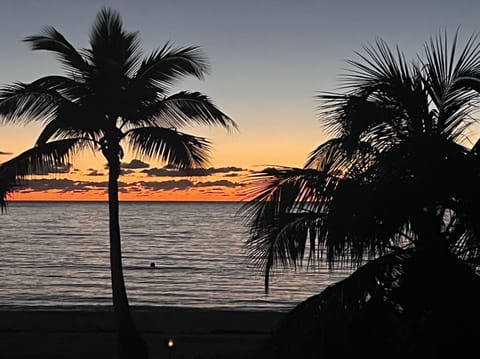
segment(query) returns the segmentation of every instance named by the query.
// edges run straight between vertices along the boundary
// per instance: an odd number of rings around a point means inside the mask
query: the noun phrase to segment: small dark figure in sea
[[[150,268],[153,269],[155,268],[155,263],[153,262],[150,263]]]

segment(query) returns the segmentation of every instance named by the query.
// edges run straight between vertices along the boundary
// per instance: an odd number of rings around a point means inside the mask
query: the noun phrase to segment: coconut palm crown
[[[243,208],[252,232],[248,243],[252,258],[265,271],[267,288],[270,271],[278,265],[297,268],[307,256],[310,264],[326,259],[331,268],[347,264],[357,267],[364,262],[403,248],[446,250],[473,265],[478,265],[480,237],[478,221],[480,213],[478,150],[480,144],[471,142],[472,131],[479,121],[473,116],[478,109],[480,76],[480,45],[476,36],[471,36],[459,51],[456,34],[450,46],[446,35],[439,35],[425,44],[423,57],[408,63],[400,50],[392,50],[382,39],[368,46],[358,60],[349,62],[353,69],[342,78],[341,93],[320,93],[320,117],[331,138],[312,151],[304,168],[269,167],[255,175],[251,189],[252,200]]]
[[[4,207],[6,197],[25,176],[38,170],[51,171],[69,161],[72,155],[81,150],[100,151],[106,159],[109,174],[108,191],[110,230],[110,252],[112,279],[113,301],[118,320],[123,345],[120,353],[122,357],[142,357],[133,343],[129,348],[129,335],[135,331],[129,312],[122,270],[118,205],[118,182],[121,160],[126,150],[140,158],[156,160],[181,168],[188,168],[205,165],[211,145],[207,139],[187,134],[180,131],[183,126],[196,124],[223,127],[229,130],[237,128],[235,122],[217,108],[208,97],[201,93],[184,91],[171,93],[173,87],[180,78],[192,76],[202,80],[208,69],[207,62],[198,47],[175,48],[169,43],[145,56],[140,49],[140,41],[137,33],[124,31],[119,13],[105,7],[98,14],[90,33],[88,49],[77,49],[59,32],[54,27],[47,27],[41,35],[29,36],[25,40],[33,50],[44,50],[54,53],[62,65],[65,74],[46,76],[29,83],[19,82],[3,87],[0,92],[0,107],[1,123],[8,124],[42,122],[43,128],[34,147],[0,166],[0,204]]]
[[[325,261],[331,269],[346,266],[357,269],[353,274],[300,304],[288,315],[275,334],[271,348],[271,358],[350,358],[355,356],[376,358],[435,357],[454,355],[477,357],[480,353],[474,338],[477,332],[470,329],[480,321],[480,278],[475,272],[480,263],[480,171],[479,142],[474,142],[480,87],[480,44],[476,35],[471,36],[461,48],[456,34],[450,44],[446,35],[438,35],[425,44],[423,55],[408,63],[399,49],[393,50],[381,39],[358,54],[360,60],[350,61],[351,71],[344,75],[339,93],[320,93],[320,119],[331,137],[311,152],[304,168],[271,167],[255,174],[250,188],[252,199],[242,208],[251,232],[248,242],[251,257],[264,272],[267,291],[272,270],[280,266],[298,268],[307,258],[309,267]]]

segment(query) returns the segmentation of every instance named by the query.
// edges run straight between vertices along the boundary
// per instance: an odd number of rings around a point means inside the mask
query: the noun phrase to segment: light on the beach
[[[169,348],[173,348],[175,344],[174,340],[171,338],[170,338],[167,343],[167,345]]]

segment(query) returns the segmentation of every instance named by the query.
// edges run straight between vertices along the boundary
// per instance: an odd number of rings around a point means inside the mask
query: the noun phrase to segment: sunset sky
[[[139,160],[127,153],[123,166],[124,173],[120,179],[121,198],[125,200],[239,200],[245,191],[245,175],[269,165],[302,166],[309,152],[326,139],[317,114],[315,96],[318,91],[334,91],[338,85],[338,76],[348,67],[344,60],[357,58],[354,52],[381,37],[393,46],[398,45],[409,58],[422,51],[423,44],[430,36],[445,30],[452,35],[458,27],[463,38],[480,30],[480,2],[476,0],[445,1],[331,0],[269,1],[191,0],[84,1],[56,0],[1,0],[0,5],[0,38],[1,54],[0,85],[17,81],[28,82],[45,75],[61,73],[61,67],[51,54],[31,51],[21,40],[26,36],[40,33],[45,25],[52,25],[77,47],[87,47],[90,27],[102,5],[120,11],[126,30],[139,31],[145,54],[169,41],[178,46],[199,45],[210,61],[211,73],[204,81],[186,80],[179,83],[177,90],[198,90],[210,96],[220,108],[239,124],[239,132],[228,133],[220,129],[194,127],[183,131],[211,139],[214,145],[209,169],[186,173],[165,168],[165,164]],[[59,199],[66,200],[105,199],[106,179],[105,162],[100,154],[94,157],[86,154],[75,158],[70,168],[53,176],[36,177],[27,183],[27,187],[11,199]],[[0,128],[0,162],[12,157],[6,153],[17,154],[32,146],[40,126],[9,126]]]

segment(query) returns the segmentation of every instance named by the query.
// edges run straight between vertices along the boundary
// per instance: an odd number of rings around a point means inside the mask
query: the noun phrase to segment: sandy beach
[[[173,359],[194,358],[199,359],[228,358],[255,358],[262,350],[275,326],[286,313],[262,311],[241,311],[151,307],[133,307],[133,313],[139,332],[148,343],[151,358],[169,358]],[[58,359],[63,358],[115,358],[117,349],[113,313],[110,307],[31,307],[31,308],[0,309],[0,357],[5,359],[42,358]],[[170,337],[176,341],[173,349],[168,349],[167,342]]]

